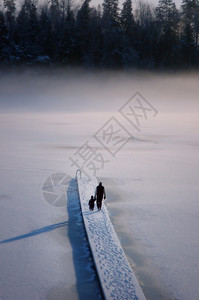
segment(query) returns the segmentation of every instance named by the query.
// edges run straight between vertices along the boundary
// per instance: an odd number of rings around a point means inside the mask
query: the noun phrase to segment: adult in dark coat
[[[97,206],[98,210],[101,210],[103,196],[105,200],[106,199],[106,195],[104,186],[103,186],[101,181],[97,187],[96,186],[95,196],[97,200]]]

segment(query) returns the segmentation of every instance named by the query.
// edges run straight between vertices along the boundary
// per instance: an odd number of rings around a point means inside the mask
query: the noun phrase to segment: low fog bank
[[[82,112],[115,111],[119,109],[135,92],[139,91],[148,101],[153,103],[159,111],[170,112],[196,112],[198,108],[199,80],[199,72],[168,74],[137,71],[131,72],[103,72],[85,71],[81,69],[75,69],[66,71],[61,70],[41,72],[32,72],[28,71],[21,73],[12,73],[6,72],[0,75],[0,112]]]

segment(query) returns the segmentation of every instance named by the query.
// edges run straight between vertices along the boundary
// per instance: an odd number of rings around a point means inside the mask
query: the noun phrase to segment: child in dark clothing
[[[89,201],[89,208],[92,212],[94,209],[94,203],[96,199],[92,196],[91,195],[91,199]]]

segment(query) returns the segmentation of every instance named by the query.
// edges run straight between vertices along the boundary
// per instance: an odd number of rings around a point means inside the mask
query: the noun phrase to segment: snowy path
[[[133,272],[130,266],[109,218],[105,205],[102,206],[102,209],[99,213],[96,208],[93,212],[89,212],[88,201],[93,194],[98,183],[96,177],[89,181],[87,178],[81,178],[77,176],[78,187],[83,217],[88,238],[95,263],[99,278],[105,298],[106,300],[115,299],[125,299],[144,300],[145,297]]]

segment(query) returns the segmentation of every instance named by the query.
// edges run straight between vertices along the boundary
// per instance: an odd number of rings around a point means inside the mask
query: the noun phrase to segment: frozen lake
[[[0,241],[5,241],[15,237],[12,241],[0,244],[1,261],[0,298],[11,299],[57,299],[78,299],[78,295],[83,299],[88,291],[97,299],[101,298],[97,280],[85,242],[80,246],[78,242],[83,236],[78,206],[69,203],[69,207],[63,203],[61,207],[51,205],[42,197],[43,186],[48,177],[56,173],[62,173],[74,178],[77,167],[71,165],[71,158],[75,159],[86,142],[103,155],[106,161],[96,173],[107,189],[107,205],[112,222],[128,259],[142,286],[146,298],[155,300],[164,299],[194,300],[199,298],[198,274],[199,266],[199,204],[198,200],[199,158],[199,131],[198,74],[168,75],[159,75],[139,73],[135,75],[92,73],[75,72],[68,75],[62,73],[49,76],[8,76],[1,77],[0,84],[1,115],[0,120],[1,147],[0,152],[0,197],[1,219]],[[117,111],[138,90],[159,113],[154,117],[149,115],[140,125],[139,132]],[[114,147],[104,148],[95,137],[111,117],[118,122],[131,134],[131,138],[115,153]],[[87,280],[82,280],[86,268]],[[75,237],[75,232],[80,232],[79,237]],[[76,226],[71,227],[71,219]],[[78,260],[83,252],[83,260]]]

